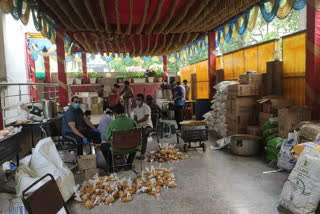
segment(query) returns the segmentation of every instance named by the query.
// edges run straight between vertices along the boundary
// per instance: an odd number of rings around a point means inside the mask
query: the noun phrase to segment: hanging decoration
[[[280,19],[284,19],[289,14],[292,9],[297,10],[302,10],[306,5],[306,0],[265,0],[261,0],[259,4],[255,6],[244,12],[230,21],[226,24],[216,29],[216,47],[225,42],[230,42],[232,38],[236,38],[239,35],[243,35],[247,30],[252,31],[255,25],[257,16],[260,9],[262,16],[266,22],[271,22],[276,16]],[[269,11],[265,4],[269,2],[271,5],[271,11]],[[282,5],[281,3],[284,1],[286,2]]]

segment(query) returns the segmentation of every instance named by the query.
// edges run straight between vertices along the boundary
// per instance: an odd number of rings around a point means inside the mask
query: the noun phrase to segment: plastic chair
[[[22,200],[24,204],[25,208],[29,214],[56,214],[63,208],[65,209],[66,213],[70,213],[69,212],[64,201],[56,182],[54,178],[51,174],[46,174],[46,175],[42,177],[25,189],[22,194]],[[41,181],[47,177],[51,178],[50,179],[50,180],[28,196],[27,197],[27,192],[33,187]]]
[[[112,156],[112,162],[113,168],[114,170],[116,166],[115,163],[115,156],[118,155],[122,155],[124,156],[134,152],[141,151],[142,140],[142,136],[141,129],[136,129],[125,131],[114,131],[112,134],[112,139],[110,149]],[[131,166],[133,171],[137,174],[137,173],[132,164],[123,164],[121,165],[117,165],[117,167],[124,166]],[[142,170],[142,159],[141,161],[141,172]],[[127,158],[125,158],[126,160],[127,162]]]

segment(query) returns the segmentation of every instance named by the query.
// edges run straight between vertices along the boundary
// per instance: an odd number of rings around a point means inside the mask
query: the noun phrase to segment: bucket
[[[211,104],[209,99],[197,99],[195,104],[195,108],[196,120],[202,120],[205,118],[201,117],[206,113],[210,111],[210,108]]]

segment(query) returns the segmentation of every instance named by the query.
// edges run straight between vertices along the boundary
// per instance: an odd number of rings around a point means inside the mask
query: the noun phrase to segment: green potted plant
[[[127,75],[131,76],[134,80],[134,83],[145,83],[145,69],[143,69],[139,67],[131,66],[132,67],[128,67],[126,68],[127,72]]]
[[[162,82],[163,80],[163,73],[162,69],[159,69],[155,71],[157,78],[158,82]]]
[[[146,75],[149,83],[153,83],[155,79],[156,74],[154,70],[149,68],[147,69],[146,70]]]
[[[89,72],[88,75],[90,82],[90,84],[95,84],[97,82],[97,78],[101,77],[100,76],[100,73],[93,71],[91,72]]]
[[[81,72],[74,72],[73,75],[74,79],[75,77],[76,84],[81,84],[82,83],[82,79],[83,73]]]

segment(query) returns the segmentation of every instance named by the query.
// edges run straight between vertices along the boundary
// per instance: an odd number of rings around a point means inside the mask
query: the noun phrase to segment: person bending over
[[[83,144],[87,144],[89,140],[93,140],[94,145],[95,144],[100,144],[101,142],[100,134],[99,130],[94,127],[94,126],[87,117],[82,111],[80,108],[80,105],[81,101],[79,97],[75,96],[71,99],[71,104],[69,108],[64,114],[62,121],[62,134],[65,138],[70,139],[76,142],[78,146],[79,151],[79,154],[83,154],[82,145]]]
[[[153,97],[151,95],[147,95],[146,98],[146,102],[149,107],[150,107],[151,111],[151,117],[153,125],[153,128],[156,128],[157,120],[159,120],[161,113],[161,108],[157,104],[153,102]]]
[[[137,123],[139,125],[137,126],[142,128],[142,140],[141,157],[140,155],[139,159],[145,159],[145,154],[147,146],[147,140],[149,135],[153,130],[153,126],[151,118],[151,111],[150,107],[146,104],[144,102],[144,95],[142,94],[138,94],[136,98],[136,104],[137,106],[134,110],[134,119]]]
[[[109,109],[107,109],[105,113],[100,120],[98,127],[98,129],[100,132],[101,140],[105,140],[106,138],[106,131],[111,123],[112,123],[113,119],[113,112]]]
[[[136,122],[132,119],[128,118],[125,114],[125,110],[123,105],[119,104],[118,105],[114,107],[113,112],[115,115],[115,120],[111,122],[107,130],[106,131],[106,141],[109,142],[111,141],[113,131],[126,131],[131,130],[136,128],[137,126]],[[107,162],[107,166],[108,168],[106,170],[111,173],[115,170],[113,169],[112,164],[112,154],[110,150],[110,143],[102,143],[101,146],[101,150]],[[130,167],[134,160],[136,153],[137,152],[133,152],[131,153],[130,153],[127,160],[127,164],[131,165],[126,169],[130,169],[129,167]]]

